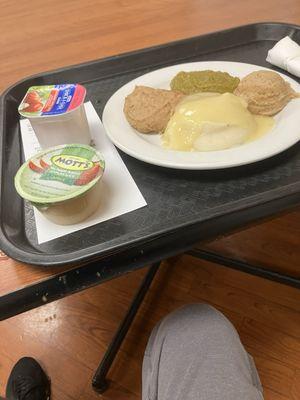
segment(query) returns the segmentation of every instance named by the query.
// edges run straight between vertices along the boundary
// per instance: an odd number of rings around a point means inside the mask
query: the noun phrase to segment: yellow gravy
[[[272,117],[252,115],[248,110],[246,102],[241,98],[230,93],[221,94],[209,93],[203,93],[185,97],[178,105],[166,128],[162,138],[163,145],[167,148],[182,151],[209,151],[220,150],[240,145],[257,139],[262,136],[274,126],[274,121]]]

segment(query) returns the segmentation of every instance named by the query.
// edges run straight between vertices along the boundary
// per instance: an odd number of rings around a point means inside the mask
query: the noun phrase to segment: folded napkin
[[[277,42],[273,48],[269,50],[266,60],[272,64],[286,70],[290,73],[300,78],[300,46],[294,41],[290,37],[286,36],[278,42]]]

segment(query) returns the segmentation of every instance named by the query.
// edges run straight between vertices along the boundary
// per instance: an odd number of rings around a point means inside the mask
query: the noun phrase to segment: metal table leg
[[[235,269],[254,275],[267,279],[291,286],[300,289],[300,279],[295,277],[284,274],[274,271],[266,269],[260,266],[253,265],[243,261],[235,259],[216,253],[204,250],[198,249],[194,249],[185,253],[194,257],[208,261],[234,269]]]
[[[134,297],[132,302],[126,314],[110,344],[103,358],[96,371],[92,381],[93,388],[99,393],[103,393],[108,387],[108,382],[106,378],[107,374],[126,335],[149,288],[153,280],[160,265],[160,261],[152,265],[143,280],[137,292]]]

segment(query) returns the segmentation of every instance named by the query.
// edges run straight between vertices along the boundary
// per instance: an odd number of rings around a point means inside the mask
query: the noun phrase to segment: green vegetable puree
[[[232,76],[225,72],[217,71],[206,70],[202,71],[198,71],[186,72],[182,71],[177,74],[172,80],[170,85],[172,90],[181,92],[187,95],[202,92],[231,93],[235,90],[239,83],[240,79]]]

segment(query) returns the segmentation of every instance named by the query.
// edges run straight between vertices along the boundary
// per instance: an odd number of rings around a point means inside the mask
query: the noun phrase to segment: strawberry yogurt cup
[[[101,180],[105,167],[105,162],[103,156],[96,150],[90,146],[78,144],[69,144],[54,147],[41,152],[31,158],[20,167],[15,177],[15,187],[20,196],[31,203],[37,209],[47,218],[53,222],[60,225],[67,225],[79,223],[94,213],[98,208],[102,198]]]
[[[34,86],[29,88],[18,108],[19,114],[24,117],[28,118],[40,144],[43,149],[62,144],[75,143],[90,144],[91,138],[87,119],[84,106],[84,101],[86,94],[86,90],[82,85],[76,84],[61,84],[57,85]]]

